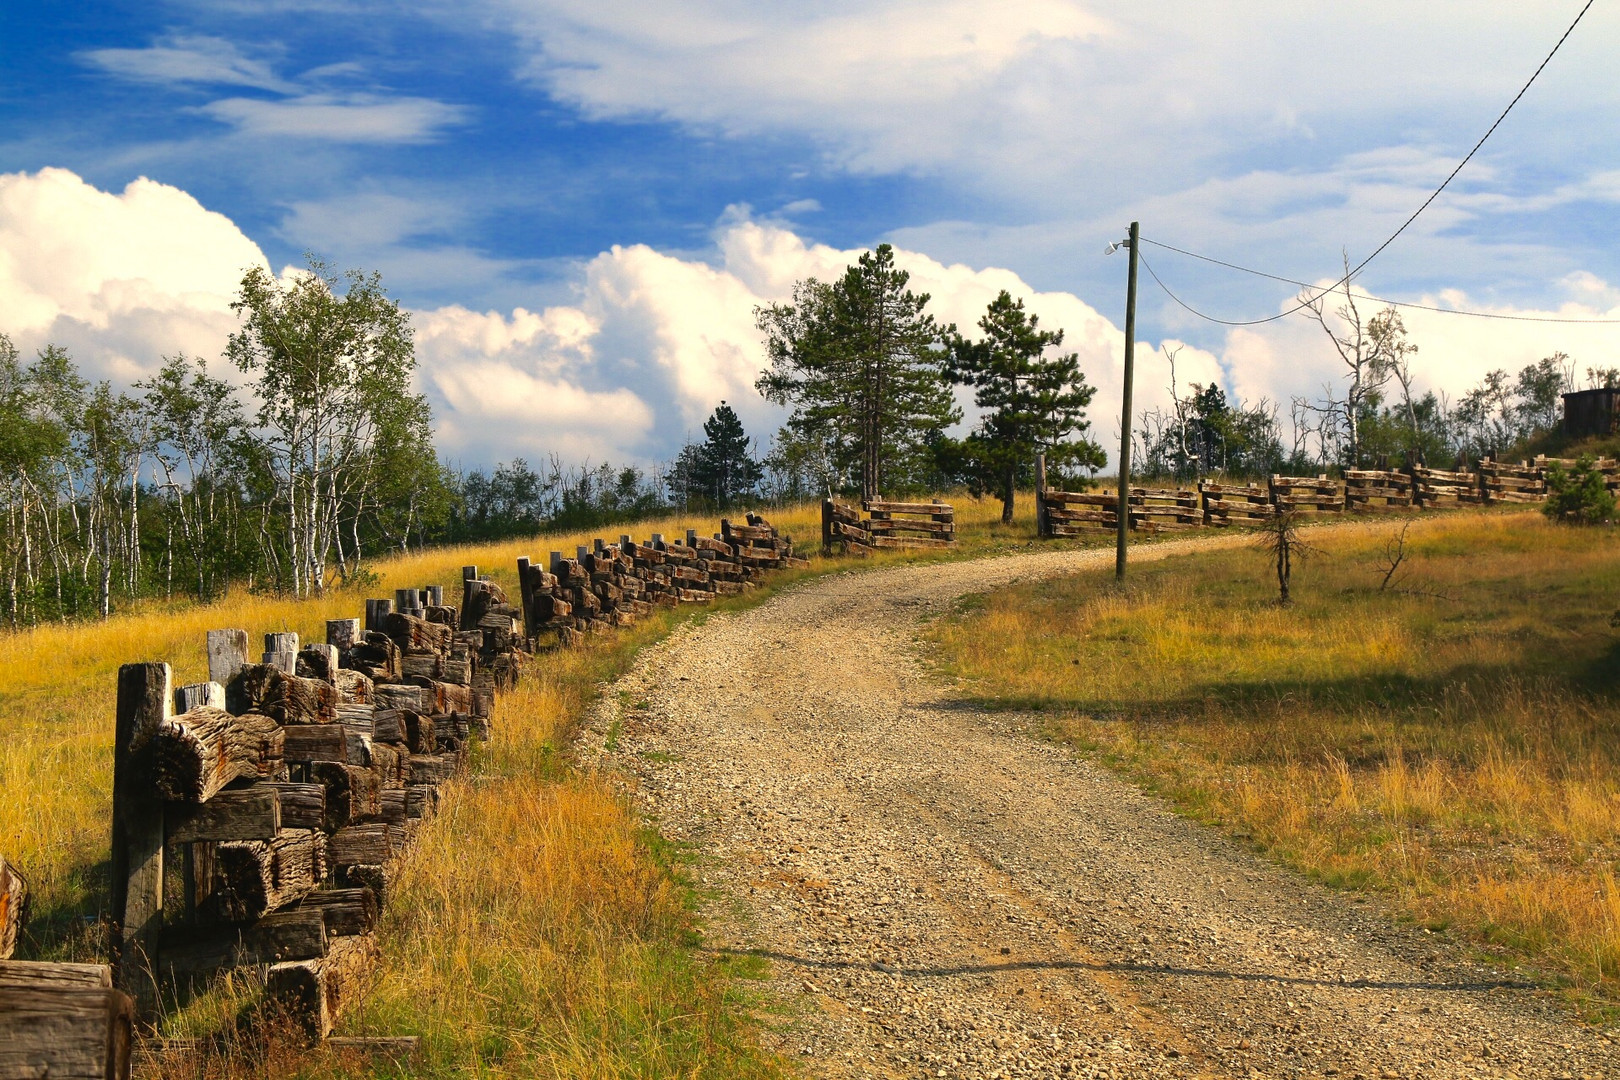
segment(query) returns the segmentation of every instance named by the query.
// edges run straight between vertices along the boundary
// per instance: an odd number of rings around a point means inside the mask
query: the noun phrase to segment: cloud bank
[[[809,242],[787,226],[738,210],[714,228],[707,250],[676,254],[641,245],[616,246],[573,268],[567,303],[486,312],[455,305],[414,311],[420,386],[433,405],[441,448],[448,458],[469,466],[524,456],[650,461],[670,458],[723,398],[737,407],[752,434],[764,444],[782,417],[752,389],[766,358],[752,309],[788,297],[796,279],[835,277],[861,253]],[[268,265],[261,249],[234,224],[177,188],[140,178],[118,193],[100,191],[64,169],[0,175],[0,328],[28,353],[50,341],[69,347],[87,375],[127,386],[177,352],[217,358],[237,321],[229,306],[245,267]],[[1000,289],[1022,297],[1046,326],[1061,327],[1097,394],[1091,410],[1092,434],[1106,445],[1117,442],[1123,335],[1114,320],[1074,294],[1035,290],[1013,270],[946,262],[902,248],[896,258],[938,318],[969,332]],[[1295,394],[1314,395],[1340,374],[1321,330],[1297,317],[1263,327],[1233,330],[1216,351],[1193,348],[1173,339],[1140,343],[1135,401],[1142,410],[1169,404],[1166,349],[1180,348],[1176,374],[1183,393],[1193,383],[1218,383],[1235,396],[1283,403]],[[1620,363],[1620,327],[1498,322],[1409,310],[1405,320],[1419,346],[1421,382],[1456,395],[1494,367],[1517,368],[1560,349],[1591,366]],[[1586,273],[1556,283],[1565,300],[1557,309],[1539,313],[1502,307],[1503,314],[1620,318],[1620,289]],[[1469,297],[1454,293],[1425,298],[1440,306],[1467,306]]]

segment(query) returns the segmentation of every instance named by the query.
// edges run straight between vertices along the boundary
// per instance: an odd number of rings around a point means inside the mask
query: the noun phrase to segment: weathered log
[[[437,785],[427,784],[412,784],[406,788],[406,814],[409,819],[425,820],[432,817],[439,805],[440,795]]]
[[[22,875],[7,863],[4,856],[0,853],[0,961],[12,957],[26,916],[28,893],[26,882]]]
[[[445,682],[464,686],[470,684],[473,672],[473,661],[469,658],[452,658],[444,661],[443,678]]]
[[[379,708],[384,710],[407,709],[420,712],[431,711],[429,697],[422,687],[412,684],[380,683],[374,687],[373,695]]]
[[[161,799],[199,804],[233,781],[243,778],[267,778],[282,762],[284,743],[282,728],[268,716],[250,711],[236,717],[218,708],[205,707],[163,721],[151,742],[153,782]]]
[[[260,712],[282,725],[325,724],[334,722],[337,697],[336,689],[328,682],[289,675],[274,667],[262,664],[245,667],[227,686],[227,704],[232,713]]]
[[[19,961],[0,961],[0,986],[30,988],[52,985],[85,988],[110,988],[112,984],[112,968],[108,965],[96,964]]]
[[[395,848],[394,840],[387,823],[376,822],[348,826],[333,833],[329,839],[329,854],[334,867],[385,864],[393,856]]]
[[[312,1038],[324,1039],[334,1026],[342,1010],[359,990],[366,974],[377,958],[377,947],[373,934],[336,937],[328,940],[325,955],[318,959],[274,964],[266,971],[265,986],[266,997],[301,1023]]]
[[[335,676],[339,668],[339,653],[336,647],[328,644],[311,644],[298,651],[295,672],[300,677],[335,683]]]
[[[240,629],[223,629],[207,631],[207,649],[209,665],[209,679],[222,685],[228,685],[238,672],[249,664],[247,631]]]
[[[436,752],[437,744],[437,726],[430,715],[413,711],[401,711],[406,746],[412,754],[431,754]]]
[[[376,682],[399,677],[400,653],[398,645],[389,637],[379,632],[367,632],[363,640],[344,653],[343,666],[361,672]]]
[[[389,824],[403,824],[407,819],[408,789],[404,787],[386,787],[380,792],[382,811],[380,817],[383,822]]]
[[[325,919],[319,909],[272,912],[250,925],[199,933],[188,928],[183,937],[177,934],[166,939],[160,964],[176,983],[185,985],[199,978],[206,978],[223,968],[260,965],[321,958],[328,952]]]
[[[410,759],[410,781],[413,785],[425,783],[438,784],[453,777],[459,769],[460,760],[458,755],[450,754],[429,755],[425,754],[413,754]]]
[[[162,806],[151,786],[150,739],[169,716],[172,703],[172,670],[167,663],[126,664],[119,668],[115,717],[111,862],[111,953],[119,986],[134,992],[140,1012],[154,1011],[157,1006],[151,961],[159,949],[163,922],[165,872]]]
[[[381,812],[381,778],[369,769],[332,762],[317,762],[311,766],[311,779],[320,784],[325,790],[324,827],[330,832],[347,826],[352,822],[379,816]]]
[[[371,889],[377,897],[379,904],[386,906],[391,895],[390,891],[393,875],[392,865],[380,864],[355,864],[335,868],[333,882],[337,887],[352,888],[364,887]]]
[[[49,1078],[53,1080],[128,1080],[134,1033],[135,1006],[130,996],[112,988],[43,983],[35,986],[0,985],[0,1078]]]
[[[285,829],[323,829],[326,823],[326,787],[319,783],[290,783],[279,782],[266,785],[254,785],[271,787],[277,792],[280,810],[281,826]]]
[[[377,709],[373,716],[372,723],[373,741],[394,744],[403,744],[407,743],[406,718],[409,710],[389,709]]]
[[[408,755],[400,748],[384,743],[373,741],[369,743],[370,770],[378,775],[383,788],[398,787],[406,782],[409,776],[409,764]]]
[[[431,680],[439,680],[444,674],[445,660],[437,654],[416,655],[406,653],[401,660],[401,675],[407,679],[424,678]]]
[[[280,792],[271,784],[256,784],[245,788],[221,791],[199,805],[168,807],[164,815],[168,844],[180,844],[217,841],[270,840],[283,828]]]
[[[328,938],[342,937],[374,932],[380,910],[375,894],[368,888],[360,888],[320,889],[302,898],[292,910],[319,910],[323,917]]]
[[[333,681],[338,693],[340,708],[344,705],[362,705],[371,703],[373,694],[373,681],[369,676],[360,671],[347,668],[339,668]]]
[[[181,686],[175,690],[174,713],[184,714],[204,706],[219,709],[226,708],[224,685],[211,681]]]
[[[320,830],[283,830],[269,841],[228,841],[215,845],[210,891],[199,905],[198,916],[208,922],[248,923],[286,906],[315,890],[325,876],[328,863],[326,837]]]
[[[307,764],[313,762],[344,762],[348,760],[348,750],[346,730],[342,725],[334,723],[290,726],[282,729],[284,739],[283,758],[290,763]]]
[[[361,640],[362,628],[360,619],[339,619],[326,621],[326,643],[337,648],[341,655]]]
[[[448,651],[452,631],[450,627],[415,616],[395,612],[386,617],[383,622],[384,630],[399,647],[402,653],[414,655],[442,655]]]

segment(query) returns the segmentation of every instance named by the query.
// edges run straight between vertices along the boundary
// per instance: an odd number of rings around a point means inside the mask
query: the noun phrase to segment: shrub
[[[1554,520],[1596,525],[1615,516],[1616,502],[1614,495],[1607,490],[1605,477],[1590,455],[1582,455],[1571,470],[1566,470],[1556,462],[1549,466],[1546,479],[1548,498],[1543,511]]]

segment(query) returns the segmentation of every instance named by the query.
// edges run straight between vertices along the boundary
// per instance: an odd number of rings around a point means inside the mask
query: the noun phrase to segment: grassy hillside
[[[1295,570],[1293,606],[1278,607],[1272,569],[1257,550],[1202,552],[1135,568],[1123,590],[1100,572],[984,596],[931,631],[945,665],[973,696],[1002,706],[1040,710],[1049,731],[1330,883],[1386,892],[1424,924],[1497,946],[1568,982],[1611,999],[1620,992],[1620,649],[1610,617],[1620,603],[1620,534],[1552,525],[1533,512],[1428,517],[1411,523],[1404,579],[1381,591],[1382,559],[1401,523],[1387,519],[1315,533],[1320,552]]]
[[[756,1005],[726,969],[710,970],[688,946],[694,931],[678,853],[666,851],[599,778],[578,773],[566,761],[571,731],[592,695],[644,645],[702,611],[683,607],[573,651],[536,658],[519,687],[498,702],[492,743],[481,750],[472,777],[448,786],[445,805],[401,865],[401,883],[384,919],[382,964],[366,1002],[345,1021],[349,1030],[426,1036],[425,1072],[493,1071],[532,1076],[760,1075],[777,1071],[749,1037]],[[380,562],[374,587],[303,602],[249,595],[206,606],[147,607],[98,623],[46,626],[0,639],[0,849],[28,875],[36,901],[23,956],[99,960],[102,946],[93,917],[105,907],[114,681],[119,664],[143,659],[168,659],[180,684],[206,678],[205,634],[209,628],[244,626],[251,634],[288,629],[321,641],[326,619],[358,615],[365,595],[390,595],[392,588],[458,581],[466,563],[513,587],[516,557],[572,549],[596,535],[713,532],[715,520],[674,518],[577,534],[424,552]],[[1014,527],[1000,527],[998,503],[957,500],[964,555],[1033,541],[1033,509],[1026,497]],[[170,1020],[170,1031],[207,1031],[242,1001],[228,988]],[[811,555],[819,542],[819,507],[809,505],[771,513],[771,520]],[[810,570],[774,575],[770,587],[723,605],[750,604],[781,584],[834,567],[815,556]],[[321,1057],[296,1061],[304,1073],[349,1072],[358,1065]],[[283,1074],[293,1063],[243,1058],[231,1065]],[[878,563],[918,556],[883,554]]]

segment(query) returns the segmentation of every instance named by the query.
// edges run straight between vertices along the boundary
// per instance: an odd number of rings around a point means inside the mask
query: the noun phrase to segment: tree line
[[[762,454],[726,400],[670,463],[648,466],[514,460],[487,471],[450,469],[434,448],[428,402],[412,389],[416,362],[409,318],[373,273],[335,271],[311,256],[306,272],[278,280],[260,267],[246,272],[233,308],[242,319],[222,358],[239,378],[227,379],[204,359],[177,354],[126,393],[82,377],[66,350],[47,344],[30,362],[0,333],[0,495],[6,517],[0,568],[0,604],[10,625],[108,612],[138,596],[216,598],[238,588],[305,595],[369,582],[368,557],[417,545],[494,539],[556,528],[585,528],[678,510],[726,510],[748,500],[787,501],[838,494],[867,499],[960,488],[997,497],[1010,521],[1017,491],[1031,484],[1036,454],[1044,454],[1055,483],[1082,481],[1106,462],[1085,414],[1095,394],[1060,328],[1047,327],[1008,291],[991,300],[972,333],[936,320],[887,245],[878,245],[833,281],[799,280],[789,300],[755,309],[768,360],[755,389],[788,414]],[[1412,359],[1418,351],[1393,307],[1365,319],[1349,291],[1330,312],[1322,295],[1307,306],[1343,361],[1343,378],[1290,403],[1293,442],[1285,447],[1277,404],[1232,401],[1218,385],[1178,386],[1171,350],[1171,408],[1145,411],[1134,426],[1138,460],[1146,476],[1245,475],[1359,465],[1390,456],[1431,463],[1498,452],[1557,424],[1561,394],[1574,386],[1574,365],[1561,353],[1510,374],[1498,370],[1455,402],[1414,388]],[[1620,370],[1587,370],[1593,385],[1617,385]],[[967,400],[978,410],[971,428],[959,434]]]

